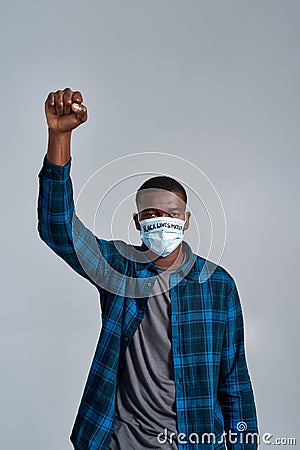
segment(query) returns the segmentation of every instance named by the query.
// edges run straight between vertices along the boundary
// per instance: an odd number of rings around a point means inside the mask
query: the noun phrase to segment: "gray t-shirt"
[[[171,341],[171,324],[170,320],[171,304],[168,291],[170,273],[177,269],[171,270],[159,270],[159,275],[154,283],[152,295],[148,300],[146,312],[125,353],[124,371],[116,392],[116,427],[110,443],[109,450],[139,450],[152,449],[177,450],[176,437],[176,420],[175,389],[173,374],[173,363]],[[158,440],[159,433],[163,434]],[[170,432],[174,434],[170,438]]]

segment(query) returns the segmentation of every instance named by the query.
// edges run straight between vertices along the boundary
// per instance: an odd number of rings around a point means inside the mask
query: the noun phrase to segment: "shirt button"
[[[128,337],[125,337],[124,340],[126,342],[128,342]]]
[[[152,286],[152,283],[151,282],[147,282],[147,286],[150,287]]]
[[[51,168],[47,168],[47,172],[50,173],[52,169]]]

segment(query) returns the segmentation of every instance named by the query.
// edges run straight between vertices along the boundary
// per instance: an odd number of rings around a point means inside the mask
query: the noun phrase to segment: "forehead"
[[[166,211],[177,208],[175,209],[185,210],[186,205],[180,192],[172,192],[160,189],[146,189],[138,192],[137,201],[138,210],[141,211],[147,209],[158,209]]]

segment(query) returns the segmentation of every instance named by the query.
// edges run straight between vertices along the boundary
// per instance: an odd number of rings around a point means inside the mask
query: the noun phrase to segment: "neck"
[[[181,265],[184,259],[184,253],[182,249],[182,242],[173,252],[168,255],[164,257],[158,256],[155,253],[148,249],[147,254],[149,258],[153,263],[155,265],[159,268],[166,269],[171,268],[169,267],[175,268]]]

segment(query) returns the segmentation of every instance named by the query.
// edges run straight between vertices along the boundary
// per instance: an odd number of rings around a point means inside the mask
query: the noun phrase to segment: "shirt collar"
[[[191,248],[187,242],[183,241],[182,243],[184,252],[186,257],[183,265],[173,272],[179,274],[183,278],[191,280],[198,281],[199,279],[199,270],[197,266],[197,262],[198,258],[196,254],[193,253]],[[145,248],[141,245],[142,246],[135,246],[135,249],[140,252],[139,262],[136,262],[136,271],[138,276],[142,276],[142,272],[148,271],[153,275],[158,275],[157,266],[146,256],[145,252]]]

